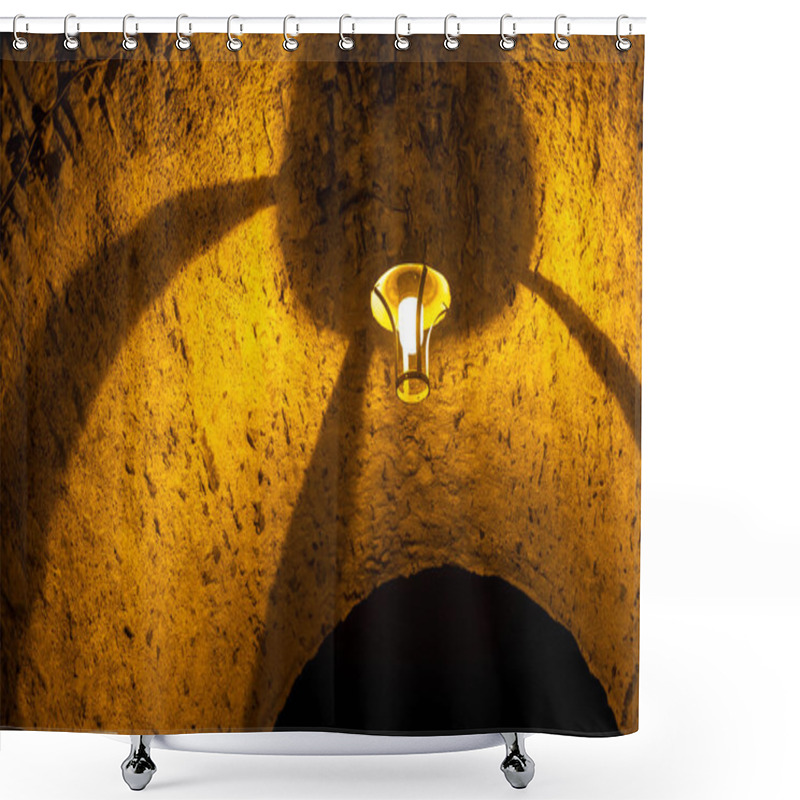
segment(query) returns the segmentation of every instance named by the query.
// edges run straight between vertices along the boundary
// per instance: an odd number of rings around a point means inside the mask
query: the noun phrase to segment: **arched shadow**
[[[536,271],[527,273],[522,282],[555,312],[567,328],[571,336],[577,341],[587,358],[592,368],[615,397],[622,411],[627,424],[635,439],[637,447],[641,448],[641,382],[611,340],[588,316],[570,296],[554,283]]]
[[[34,600],[41,594],[47,555],[45,538],[52,509],[61,492],[61,480],[76,442],[109,368],[145,309],[149,307],[188,262],[262,208],[274,204],[273,179],[261,177],[184,191],[154,207],[134,229],[91,255],[52,299],[42,323],[26,341],[26,359],[15,384],[4,387],[2,402],[2,424],[0,516],[3,525],[2,566],[2,719],[13,719],[17,701],[18,659]],[[50,438],[35,436],[43,428],[49,432]]]
[[[616,735],[620,732],[602,685],[590,671],[572,634],[520,591],[499,577],[483,577],[449,565],[388,581],[357,605],[324,641],[316,655],[302,671],[276,721],[275,730],[332,730],[357,732],[422,734],[473,733],[489,731],[557,731],[595,735]]]

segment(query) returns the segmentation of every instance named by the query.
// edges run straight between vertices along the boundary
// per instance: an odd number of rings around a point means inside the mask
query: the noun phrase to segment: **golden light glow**
[[[429,373],[429,346],[431,329],[442,320],[450,305],[450,291],[448,283],[442,274],[426,265],[409,263],[394,266],[379,279],[373,288],[371,303],[373,315],[380,325],[394,333],[396,346],[396,390],[399,398],[406,403],[420,402],[428,396],[430,390]]]
[[[400,303],[398,307],[398,325],[400,341],[404,351],[407,356],[416,354],[417,350],[417,339],[421,338],[421,330],[419,338],[415,333],[415,326],[417,315],[417,297],[406,297]],[[404,369],[409,368],[405,364]]]
[[[392,579],[449,564],[511,582],[574,635],[624,732],[637,730],[641,458],[623,408],[640,409],[642,110],[645,37],[620,54],[605,36],[572,36],[568,52],[555,54],[551,32],[518,37],[514,58],[499,56],[496,36],[470,37],[467,63],[454,64],[437,35],[413,41],[414,64],[394,63],[393,36],[362,36],[357,55],[339,50],[337,36],[310,34],[302,50],[322,57],[301,61],[270,37],[251,37],[232,62],[218,37],[193,37],[191,69],[170,34],[155,34],[107,81],[97,69],[66,86],[61,36],[29,36],[28,56],[0,57],[2,134],[0,170],[5,187],[19,171],[0,238],[1,316],[0,579],[3,588],[0,726],[125,733],[271,730],[294,682],[327,636],[361,601]],[[390,322],[381,333],[366,317],[377,278],[410,256],[444,272],[456,302],[431,343],[431,397],[415,407],[392,397],[381,376],[396,348]],[[119,51],[119,34],[92,34],[74,68]],[[97,97],[129,113],[126,126],[98,124]],[[28,144],[38,134],[47,160],[25,169]],[[80,139],[58,134],[64,103]],[[62,106],[39,120],[33,104],[51,105],[63,89]],[[70,182],[91,167],[91,191]],[[625,406],[607,386],[624,381]],[[178,127],[170,107],[185,96]]]

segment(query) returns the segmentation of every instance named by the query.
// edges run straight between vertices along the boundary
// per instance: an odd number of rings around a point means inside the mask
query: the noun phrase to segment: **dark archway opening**
[[[589,670],[571,633],[519,590],[499,577],[482,577],[451,565],[388,581],[355,607],[324,641],[315,657],[305,666],[276,722],[275,730],[320,729],[400,734],[444,734],[460,732],[537,730],[592,735],[612,735],[620,733],[603,688]]]

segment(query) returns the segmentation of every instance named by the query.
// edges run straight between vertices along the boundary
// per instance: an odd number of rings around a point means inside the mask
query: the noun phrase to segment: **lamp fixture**
[[[381,276],[373,288],[371,298],[372,314],[380,325],[394,334],[396,349],[396,391],[399,399],[407,403],[417,403],[425,399],[430,391],[429,368],[429,349],[431,329],[443,319],[450,306],[451,297],[449,285],[445,277],[435,269],[423,264],[405,263],[394,266]]]

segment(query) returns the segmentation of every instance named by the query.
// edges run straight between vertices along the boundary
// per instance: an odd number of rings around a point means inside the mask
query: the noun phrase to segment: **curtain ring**
[[[138,45],[138,41],[135,37],[128,34],[127,29],[127,20],[135,18],[133,14],[128,14],[123,17],[122,28],[123,39],[121,45],[126,51],[131,51],[136,49]],[[138,32],[138,23],[135,28]]]
[[[395,41],[394,45],[397,50],[407,50],[410,46],[410,42],[407,36],[410,36],[410,24],[407,24],[408,32],[406,36],[399,35],[399,21],[402,19],[408,19],[406,15],[402,14],[395,17]]]
[[[619,52],[625,52],[631,48],[632,42],[628,39],[621,36],[620,29],[620,24],[623,19],[629,19],[628,15],[621,15],[617,18],[616,25],[616,32],[617,40],[615,45]],[[629,34],[630,32],[630,24],[629,26]]]
[[[231,52],[235,52],[241,49],[243,44],[242,40],[232,35],[231,26],[232,21],[240,18],[234,14],[228,17],[227,25],[227,41],[226,46]]]
[[[287,15],[284,19],[284,23],[283,27],[284,37],[283,48],[287,51],[295,51],[299,45],[298,40],[288,34],[288,21],[297,18],[291,15]]]
[[[449,50],[454,50],[458,48],[460,43],[458,38],[460,34],[460,22],[456,21],[456,32],[455,36],[451,35],[448,30],[448,24],[450,19],[457,19],[457,14],[449,14],[445,17],[444,24],[444,47]]]
[[[188,18],[188,14],[179,14],[176,19],[176,48],[182,51],[188,50],[191,46],[191,39],[181,33],[180,27],[181,25],[181,20]],[[189,35],[191,35],[191,21],[189,24]]]
[[[343,24],[345,19],[353,19],[349,14],[345,14],[340,17],[339,24],[339,48],[342,50],[351,50],[355,47],[355,42],[353,38],[344,35],[343,30]],[[354,32],[354,24],[351,25],[352,31],[350,32]]]
[[[506,51],[513,49],[516,43],[515,39],[516,33],[516,23],[512,21],[512,33],[509,37],[504,31],[504,24],[506,19],[512,18],[513,15],[509,14],[504,14],[500,20],[500,48]]]
[[[27,49],[29,42],[24,38],[19,36],[17,28],[18,20],[25,19],[24,15],[20,14],[14,16],[12,25],[13,41],[13,48],[18,51],[23,51]],[[26,24],[26,31],[27,29],[27,22]]]
[[[68,24],[70,19],[76,18],[76,14],[66,14],[64,21],[64,43],[63,41],[64,48],[70,51],[74,51],[78,49],[80,44],[78,36],[72,36],[68,30]],[[79,23],[76,23],[76,31],[79,32]]]
[[[566,14],[560,14],[555,17],[554,28],[554,33],[555,37],[554,44],[555,50],[564,51],[568,48],[570,43],[567,38],[560,36],[558,28],[559,28],[559,20],[568,18]],[[566,35],[570,36],[570,23],[568,20],[567,25]]]

